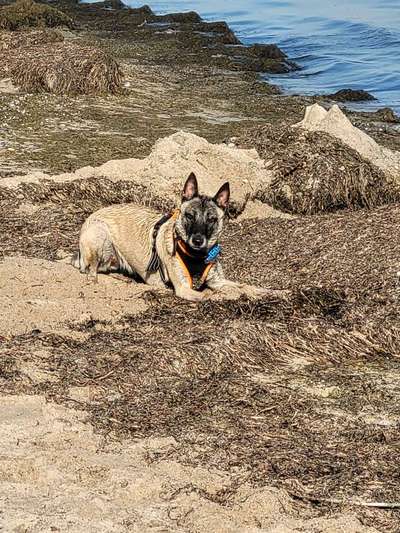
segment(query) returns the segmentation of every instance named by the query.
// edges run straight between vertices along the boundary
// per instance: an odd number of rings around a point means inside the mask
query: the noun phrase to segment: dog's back
[[[123,204],[121,205],[114,205],[101,209],[89,216],[82,227],[80,238],[80,247],[79,254],[73,258],[72,264],[84,272],[90,272],[117,270],[123,270],[129,273],[136,273],[145,278],[147,264],[151,255],[153,227],[160,217],[159,213],[149,208],[133,204]]]

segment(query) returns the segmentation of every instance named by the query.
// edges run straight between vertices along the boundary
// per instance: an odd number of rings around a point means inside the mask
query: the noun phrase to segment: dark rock
[[[275,45],[254,45],[250,47],[242,47],[234,49],[231,54],[233,60],[237,65],[241,65],[243,71],[245,69],[254,72],[263,73],[282,74],[301,69],[295,62],[288,60],[286,55]]]
[[[194,25],[193,30],[197,32],[210,33],[216,34],[219,38],[218,41],[222,44],[240,45],[241,43],[235,34],[230,28],[226,22],[202,22]]]
[[[130,8],[130,11],[151,17],[155,17],[155,15],[149,5],[144,5],[138,8]]]
[[[333,94],[330,94],[323,97],[340,102],[353,102],[370,101],[377,100],[374,96],[367,92],[363,90],[343,89]]]
[[[127,9],[127,6],[120,0],[104,0],[104,5],[105,7],[117,10],[122,9]]]
[[[203,22],[199,14],[193,11],[190,12],[178,13],[173,13],[164,15],[160,15],[156,17],[157,21],[163,22],[180,23],[186,23],[193,24]]]
[[[255,72],[263,73],[264,72],[274,74],[283,74],[295,71],[301,69],[295,62],[286,60],[262,59],[257,59],[259,60],[249,61],[248,67]]]
[[[381,120],[384,122],[393,123],[400,123],[400,117],[390,108],[383,108],[377,111],[376,112],[376,116]]]
[[[249,50],[252,54],[261,59],[266,59],[283,60],[287,58],[287,55],[275,44],[255,44],[251,46],[250,45]]]

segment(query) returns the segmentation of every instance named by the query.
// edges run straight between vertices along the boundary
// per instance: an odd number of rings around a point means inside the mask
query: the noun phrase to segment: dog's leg
[[[176,296],[183,299],[194,302],[203,300],[205,297],[205,293],[193,290],[190,286],[190,282],[186,276],[182,266],[179,261],[176,257],[172,257],[169,261],[168,275],[173,286]]]
[[[87,279],[88,283],[93,284],[97,284],[98,282],[98,261],[92,260],[88,268],[87,277]]]
[[[165,288],[164,282],[162,280],[159,273],[158,272],[154,272],[147,275],[145,279],[146,284],[153,287],[154,288]]]
[[[196,291],[188,287],[179,286],[179,287],[175,289],[175,292],[176,296],[185,300],[196,302],[203,300],[205,298],[205,294],[202,292]]]
[[[116,262],[118,263],[110,234],[105,223],[100,221],[92,221],[91,223],[83,227],[81,232],[79,246],[79,267],[81,272],[87,274],[87,280],[91,283],[97,283],[98,279],[98,272],[107,273],[115,269]],[[76,267],[78,262],[76,260],[73,263]]]
[[[269,297],[283,299],[287,297],[289,291],[269,289],[232,281],[226,279],[223,272],[222,265],[218,262],[211,271],[207,279],[207,287],[211,290],[224,297],[236,299],[243,295],[252,298],[258,298],[266,296]]]

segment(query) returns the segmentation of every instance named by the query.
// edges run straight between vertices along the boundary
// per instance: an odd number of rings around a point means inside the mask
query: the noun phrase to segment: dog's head
[[[229,201],[230,193],[229,182],[223,184],[214,197],[199,194],[198,187],[198,183],[195,175],[192,172],[184,185],[180,215],[176,223],[176,231],[178,236],[193,250],[200,253],[206,253],[210,249],[218,242],[223,226],[223,220]]]

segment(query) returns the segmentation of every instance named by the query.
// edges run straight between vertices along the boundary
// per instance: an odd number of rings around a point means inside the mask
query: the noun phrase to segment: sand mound
[[[46,199],[87,200],[86,207],[96,207],[96,196],[103,204],[128,201],[135,201],[163,209],[173,207],[179,199],[182,184],[189,173],[194,171],[199,179],[201,190],[212,196],[225,180],[230,182],[232,193],[230,215],[235,218],[246,210],[244,216],[262,218],[282,216],[282,212],[298,214],[312,214],[324,211],[332,211],[348,207],[372,207],[400,200],[399,186],[392,175],[385,172],[355,149],[333,136],[291,127],[267,125],[261,128],[252,129],[237,141],[241,148],[225,144],[215,145],[191,133],[179,132],[158,141],[154,146],[149,156],[143,159],[112,160],[98,167],[84,167],[73,173],[51,176],[40,173],[33,173],[25,176],[2,179],[0,185],[10,190],[5,195],[13,194],[31,201],[36,199],[42,202]]]
[[[359,152],[348,146],[338,139],[325,133],[310,131],[285,125],[269,125],[250,130],[237,141],[240,146],[255,147],[262,158],[269,160],[268,169],[274,172],[274,177],[269,186],[258,193],[257,198],[277,209],[296,214],[312,214],[352,207],[372,207],[400,200],[400,187],[380,169],[361,156]]]
[[[184,181],[192,170],[197,175],[202,192],[213,195],[226,180],[231,184],[232,198],[231,215],[236,216],[243,211],[249,199],[255,196],[258,190],[265,189],[272,179],[272,173],[266,170],[264,161],[260,158],[255,150],[242,150],[222,144],[218,145],[212,144],[206,140],[190,133],[178,132],[157,142],[149,156],[143,159],[112,160],[97,168],[85,167],[72,174],[64,174],[53,176],[37,173],[15,178],[6,178],[1,181],[0,186],[13,189],[16,195],[21,194],[29,201],[42,194],[42,198],[47,194],[50,200],[52,195],[57,197],[57,188],[62,189],[61,194],[65,197],[67,185],[80,180],[82,190],[85,190],[85,180],[90,191],[96,190],[96,180],[100,178],[111,183],[109,189],[112,196],[112,183],[126,182],[125,187],[130,188],[130,196],[138,189],[143,199],[147,197],[162,198],[174,205],[178,201]],[[265,216],[271,216],[271,207],[265,206]],[[258,216],[262,215],[262,206],[258,206]],[[7,196],[12,192],[3,192]],[[128,193],[125,201],[129,199]]]
[[[304,120],[297,124],[296,126],[312,131],[325,132],[339,139],[345,144],[357,152],[363,157],[389,175],[400,181],[400,153],[392,151],[379,145],[370,137],[359,129],[355,128],[336,104],[328,111],[317,104],[314,105],[307,108]]]

